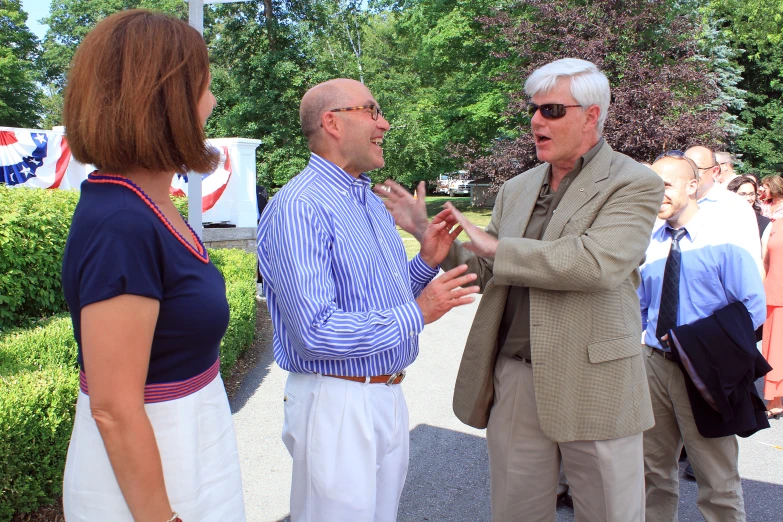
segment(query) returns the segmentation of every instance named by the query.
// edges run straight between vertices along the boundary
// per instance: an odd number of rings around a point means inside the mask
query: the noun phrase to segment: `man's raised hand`
[[[467,265],[460,265],[433,280],[424,289],[416,300],[422,312],[424,323],[428,324],[437,320],[454,307],[472,303],[475,299],[472,295],[479,291],[479,286],[461,287],[477,278],[476,274],[470,273],[464,274],[468,269]]]
[[[452,244],[462,230],[462,226],[458,225],[452,230],[457,223],[450,210],[447,209],[442,211],[434,217],[431,223],[429,223],[423,236],[420,240],[421,246],[420,255],[422,260],[431,267],[434,268],[443,261],[448,254]]]
[[[415,198],[404,188],[393,180],[387,180],[382,184],[375,185],[374,192],[382,198],[386,207],[392,215],[397,225],[421,242],[428,226],[428,221],[426,207],[426,186],[424,181],[420,182],[417,188],[417,197]]]
[[[471,241],[462,243],[462,246],[468,250],[475,253],[479,257],[487,259],[494,259],[497,249],[498,243],[498,239],[475,225],[462,215],[451,202],[446,202],[445,207],[452,214],[454,219],[460,224]]]

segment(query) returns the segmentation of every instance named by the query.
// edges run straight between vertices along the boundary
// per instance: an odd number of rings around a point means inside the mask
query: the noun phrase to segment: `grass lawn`
[[[486,227],[491,219],[492,208],[475,208],[470,206],[470,197],[462,197],[427,196],[426,201],[427,212],[430,219],[440,212],[446,201],[451,201],[457,209],[461,212],[474,224],[482,228]],[[403,241],[409,259],[413,258],[420,250],[420,246],[417,240],[411,235],[397,227],[398,232]],[[458,238],[460,241],[469,241],[467,236],[463,231]]]

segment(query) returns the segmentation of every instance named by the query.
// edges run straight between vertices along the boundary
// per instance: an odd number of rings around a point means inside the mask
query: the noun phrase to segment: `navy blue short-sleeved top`
[[[203,243],[198,240],[196,249],[178,233],[144,192],[126,178],[91,174],[81,187],[81,196],[75,211],[64,254],[63,265],[63,287],[74,327],[74,336],[79,348],[78,361],[82,374],[82,390],[86,392],[89,375],[85,375],[82,354],[80,315],[82,307],[124,294],[140,295],[160,301],[160,309],[152,343],[145,398],[146,402],[170,400],[202,387],[197,381],[217,374],[220,343],[228,325],[229,313],[223,277],[210,261]],[[171,387],[160,384],[188,381],[190,386],[172,391]]]

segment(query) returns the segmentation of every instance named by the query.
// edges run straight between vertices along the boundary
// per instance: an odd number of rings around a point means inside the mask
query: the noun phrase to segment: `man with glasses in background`
[[[459,265],[431,282],[459,229],[450,234],[443,222],[429,226],[423,234],[421,253],[408,262],[404,246],[382,201],[370,190],[370,179],[365,173],[384,166],[382,140],[390,126],[369,90],[356,80],[336,79],[317,85],[305,93],[300,105],[300,122],[311,152],[308,166],[282,188],[268,204],[258,225],[257,247],[264,289],[274,326],[273,349],[277,364],[289,373],[283,398],[285,417],[282,438],[294,461],[290,503],[292,522],[396,521],[399,501],[407,473],[409,453],[408,411],[400,384],[418,353],[418,335],[426,324],[436,320],[452,308],[471,302],[478,287],[461,287],[476,278]]]
[[[717,185],[725,189],[729,182],[739,176],[734,169],[734,161],[732,156],[729,152],[719,151],[715,153],[715,157],[720,167],[720,173],[716,180],[716,185]]]
[[[646,370],[655,416],[655,426],[644,433],[644,452],[647,519],[656,522],[673,522],[677,520],[679,492],[677,460],[684,443],[693,466],[698,486],[698,506],[705,520],[743,522],[745,517],[738,465],[738,445],[735,435],[708,438],[701,435],[696,423],[684,376],[671,349],[668,337],[670,330],[710,316],[733,302],[743,302],[755,329],[764,321],[766,311],[763,284],[750,255],[736,243],[714,216],[697,204],[697,192],[700,188],[698,164],[679,151],[670,151],[657,159],[651,167],[665,182],[665,194],[658,217],[666,222],[654,231],[641,270],[641,284],[638,289],[641,308]],[[715,351],[722,347],[709,345]]]
[[[611,98],[608,78],[592,63],[577,59],[561,59],[537,69],[524,84],[530,98],[531,128],[538,158],[542,164],[507,181],[499,191],[487,231],[475,227],[451,205],[451,215],[434,217],[462,225],[472,242],[461,244],[456,240],[442,266],[451,267],[467,263],[484,291],[464,352],[454,394],[454,412],[465,424],[486,429],[489,455],[492,521],[554,521],[560,461],[571,487],[576,519],[625,522],[644,521],[644,486],[642,432],[654,424],[640,343],[641,333],[637,299],[638,272],[663,195],[663,181],[648,168],[613,150],[601,136]],[[388,205],[399,226],[421,238],[428,226],[423,196],[416,200],[395,183],[387,181]]]
[[[733,238],[737,245],[748,251],[756,263],[760,273],[765,274],[761,257],[761,242],[758,235],[758,224],[752,207],[740,196],[719,186],[716,181],[720,177],[721,167],[714,152],[709,148],[702,146],[694,146],[687,149],[684,154],[695,163],[699,177],[696,197],[699,208],[708,213],[724,230],[727,236]]]

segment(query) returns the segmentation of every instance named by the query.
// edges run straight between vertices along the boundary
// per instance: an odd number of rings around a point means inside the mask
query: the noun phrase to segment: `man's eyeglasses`
[[[552,103],[539,105],[532,103],[528,103],[528,113],[531,118],[535,115],[536,111],[540,111],[541,115],[546,119],[558,119],[564,117],[566,114],[566,109],[570,107],[583,107],[580,105],[568,105]]]
[[[328,112],[343,112],[361,110],[370,110],[370,113],[373,120],[377,121],[378,117],[383,115],[383,111],[375,105],[362,105],[356,106],[333,109]]]
[[[698,180],[700,177],[700,170],[692,159],[686,156],[684,152],[679,150],[670,150],[663,153],[656,157],[653,163],[658,161],[663,158],[670,158],[682,160],[686,161],[692,169],[694,174],[694,179]]]

